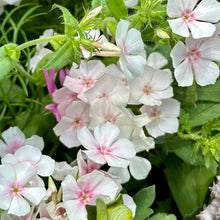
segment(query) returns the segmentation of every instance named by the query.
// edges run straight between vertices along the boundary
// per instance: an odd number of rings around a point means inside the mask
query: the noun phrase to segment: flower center
[[[17,194],[19,191],[19,189],[17,187],[13,189],[13,193]]]
[[[79,128],[83,127],[83,121],[79,118],[75,118],[75,119],[72,123],[75,129],[79,129]]]
[[[87,78],[82,79],[82,85],[88,89],[88,88],[93,87],[91,86],[95,83],[94,82],[91,77]]]
[[[153,92],[152,87],[148,84],[146,84],[143,89],[143,92],[146,93],[144,94],[151,95],[149,94]]]
[[[153,120],[158,119],[160,117],[161,113],[157,108],[153,108],[153,109],[150,114],[150,119]]]

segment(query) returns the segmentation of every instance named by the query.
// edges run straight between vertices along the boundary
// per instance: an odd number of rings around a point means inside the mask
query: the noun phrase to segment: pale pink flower
[[[122,116],[122,112],[120,110],[113,102],[117,102],[116,99],[118,97],[108,97],[110,98],[105,98],[97,99],[91,102],[90,105],[90,117],[89,128],[92,129],[96,126],[101,124],[103,123],[110,122],[114,124],[118,118]],[[118,102],[121,100],[120,97]]]
[[[175,69],[174,74],[179,86],[189,86],[193,84],[193,75],[197,83],[201,86],[205,86],[210,84],[214,84],[219,75],[219,68],[217,64],[212,61],[220,61],[220,40],[216,38],[209,38],[197,40],[193,39],[190,37],[186,39],[186,44],[179,41],[172,50],[170,54],[173,61],[173,65]]]
[[[69,73],[71,75],[66,77],[63,85],[67,88],[74,92],[78,94],[77,97],[78,98],[85,102],[87,102],[87,100],[84,94],[87,90],[91,88],[100,77],[104,74],[105,66],[101,61],[97,60],[91,60],[87,62],[83,60],[82,59],[79,69],[77,69],[75,65],[73,65]]]
[[[1,139],[0,142],[0,156],[2,157],[7,154],[10,153],[10,154],[14,154],[16,150],[26,145],[30,145],[42,150],[44,146],[43,138],[36,135],[33,135],[31,138],[25,139],[25,136],[23,132],[17,127],[11,127],[9,128],[3,132],[2,133],[2,138],[3,138],[5,142],[4,143]]]
[[[168,16],[172,18],[176,18],[177,19],[168,20],[170,26],[173,32],[184,37],[189,37],[190,33],[188,29],[190,29],[193,38],[201,38],[208,37],[212,36],[215,30],[215,25],[211,23],[217,23],[220,18],[220,3],[215,0],[203,0],[197,5],[198,0],[168,0],[167,7],[167,12]]]
[[[135,77],[139,76],[144,73],[144,68],[146,64],[144,45],[144,44],[141,37],[141,33],[137,30],[133,28],[129,30],[128,29],[130,24],[128,21],[124,20],[120,20],[120,21],[117,26],[115,39],[116,41],[116,45],[122,50],[121,55],[119,59],[120,68],[124,73],[128,81],[128,82]]]
[[[54,131],[57,136],[60,136],[59,140],[69,148],[75,147],[80,145],[80,143],[77,137],[77,130],[83,127],[84,126],[88,126],[89,120],[89,104],[85,103],[81,101],[75,101],[67,108],[66,113],[66,115],[62,117],[58,124],[53,128]]]
[[[125,87],[122,82],[110,75],[105,74],[105,75],[100,78],[94,85],[93,87],[85,92],[85,96],[86,96],[89,102],[96,100],[94,99],[107,98],[111,98],[112,102],[117,105],[122,105],[126,106],[128,102],[129,96],[129,92],[128,88]]]
[[[154,105],[159,105],[161,104],[161,100],[169,98],[173,96],[173,90],[171,86],[170,86],[172,82],[173,81],[171,72],[169,72],[161,70],[154,69],[151,67],[146,67],[145,70],[144,74],[140,76],[133,79],[130,84],[130,92],[132,97],[137,101],[142,104],[153,106]]]
[[[13,166],[9,164],[0,165],[0,208],[4,210],[8,210],[8,214],[19,216],[25,216],[31,211],[30,204],[38,205],[43,198],[46,194],[45,188],[41,187],[32,187],[28,184],[36,174],[36,169],[30,163],[26,162],[15,164],[17,165]]]
[[[2,164],[10,164],[14,165],[27,161],[36,168],[37,174],[44,177],[50,176],[53,173],[55,165],[55,161],[50,157],[46,155],[42,155],[41,151],[35,147],[27,145],[18,149],[14,154],[15,155],[9,154],[5,155],[1,160]]]
[[[117,195],[119,189],[119,185],[110,178],[106,176],[101,172],[94,170],[93,172],[80,177],[79,177],[77,181],[72,176],[68,175],[62,183],[63,193],[63,197],[64,205],[66,209],[69,220],[87,220],[87,212],[85,206],[87,204],[91,205],[95,205],[95,200],[99,197],[103,199],[105,203],[108,203],[114,199]]]
[[[147,113],[151,121],[145,126],[147,130],[150,135],[156,138],[156,137],[164,135],[166,133],[173,133],[177,132],[179,123],[177,117],[179,116],[180,110],[180,104],[177,100],[173,99],[169,98],[171,99],[167,99],[163,100],[160,106],[142,106],[139,110],[143,113]]]
[[[106,163],[110,166],[123,167],[127,167],[129,164],[128,158],[129,159],[135,156],[135,150],[134,146],[132,142],[125,138],[118,139],[120,131],[118,127],[111,123],[107,122],[107,123],[95,127],[94,132],[94,137],[86,126],[77,131],[78,138],[80,142],[87,150],[84,150],[89,159],[90,159],[97,163],[102,164]]]

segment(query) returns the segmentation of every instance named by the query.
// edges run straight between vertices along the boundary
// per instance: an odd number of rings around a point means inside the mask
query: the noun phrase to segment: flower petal
[[[140,157],[136,156],[130,160],[129,169],[131,173],[131,174],[134,178],[138,180],[145,179],[149,173],[151,169],[151,164],[147,159]]]
[[[30,204],[28,204],[28,203],[23,197],[19,195],[15,195],[12,200],[10,207],[8,211],[8,214],[10,214],[18,216],[23,216],[27,215],[30,211],[31,210],[30,208]]]
[[[42,155],[39,161],[36,165],[38,175],[43,176],[48,176],[52,175],[53,172],[55,167],[55,161],[50,157],[46,155]]]
[[[156,69],[159,69],[165,66],[168,62],[168,61],[161,53],[157,52],[155,52],[151,53],[148,57],[147,62],[147,64],[150,66]]]
[[[187,24],[186,24],[182,18],[176,18],[178,19],[167,20],[172,30],[172,32],[173,32],[181,36],[185,37],[189,37],[190,34],[188,28]]]
[[[174,74],[179,86],[191,86],[193,83],[193,72],[191,63],[187,60],[189,59],[185,59],[179,66],[178,65],[174,72]]]
[[[183,0],[168,0],[167,5],[167,13],[169,17],[180,17],[182,13],[184,10]]]
[[[158,125],[161,130],[167,133],[172,133],[170,134],[177,132],[178,130],[179,123],[177,118],[163,118],[162,120],[161,118],[159,122],[158,120]]]
[[[114,176],[116,176],[120,178],[122,184],[128,182],[130,178],[130,174],[129,173],[128,168],[116,167],[110,167],[108,171],[108,173],[109,173]]]
[[[2,185],[1,181],[0,184],[0,199],[1,197],[0,202],[0,209],[6,210],[9,209],[13,196],[13,193],[6,189],[7,185]],[[1,175],[0,178],[2,178]]]
[[[204,86],[212,84],[215,84],[216,80],[219,76],[219,69],[218,65],[213,62],[212,62],[208,60],[203,59],[199,59],[198,62],[194,63],[193,68],[194,66],[195,77],[197,84],[201,85],[199,86]]]

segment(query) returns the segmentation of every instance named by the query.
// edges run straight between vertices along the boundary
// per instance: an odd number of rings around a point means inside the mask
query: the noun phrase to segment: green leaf
[[[193,127],[205,124],[210,120],[211,120],[220,116],[220,104],[210,103],[199,103],[196,108],[190,109],[189,113],[190,117],[189,120],[191,127]]]
[[[127,9],[123,1],[124,0],[106,0],[107,5],[111,12],[114,18],[118,21],[120,21],[120,19],[125,19],[127,17],[128,13]]]
[[[19,60],[20,54],[20,52],[16,50],[17,45],[12,43],[8,44],[7,44],[1,47],[0,48],[0,80],[6,75],[7,75],[14,66],[15,68],[15,66]]]
[[[106,18],[104,22],[104,24],[109,30],[114,37],[115,37],[116,30],[117,26],[117,21],[112,17],[108,18]]]
[[[133,214],[131,210],[127,207],[124,205],[120,205],[118,206],[112,210],[109,214],[109,216],[108,220],[131,220],[133,219],[132,214]]]
[[[75,35],[79,28],[78,27],[78,22],[72,15],[67,8],[61,6],[57,4],[55,4],[51,7],[53,8],[51,9],[58,8],[62,11],[63,15],[64,22],[65,26],[65,34],[69,37],[73,37]]]
[[[96,199],[97,216],[97,220],[108,220],[108,212],[107,207],[103,200],[99,198]]]
[[[38,64],[32,76],[38,79],[36,85],[42,85],[46,82],[45,81],[43,73],[43,69],[47,70],[48,71],[52,68],[56,68],[56,71],[58,71],[67,65],[73,62],[74,60],[74,54],[76,57],[77,53],[77,52],[74,53],[72,42],[72,40],[68,40],[58,51],[50,54],[47,54]],[[79,56],[80,58],[80,53]]]
[[[205,101],[220,102],[220,80],[219,80],[213,85],[211,85],[203,87],[198,86],[197,92],[198,100]]]
[[[158,213],[149,218],[149,220],[177,220],[176,216],[172,214],[167,215],[166,213]]]
[[[151,214],[152,214],[151,210],[146,208],[151,206],[155,198],[155,187],[154,185],[149,187],[141,189],[142,190],[138,191],[134,197],[134,201],[136,204],[137,205],[136,212],[134,219],[135,220],[144,220]]]
[[[204,203],[205,197],[208,191],[208,188],[216,174],[202,166],[192,166],[184,162],[173,155],[168,157],[166,164],[165,174],[170,189],[173,197],[177,205],[179,210],[183,217],[190,217],[191,220],[197,211],[201,209]]]

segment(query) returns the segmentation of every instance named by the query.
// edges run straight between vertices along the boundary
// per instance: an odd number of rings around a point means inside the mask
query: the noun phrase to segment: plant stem
[[[38,39],[37,39],[30,41],[24,43],[20,45],[15,49],[17,50],[22,50],[30,46],[35,45],[39,43],[48,41],[53,40],[63,40],[67,39],[66,35],[58,35],[56,36],[46,37]]]
[[[28,74],[20,64],[18,64],[15,66],[18,71],[24,76],[28,78],[30,81],[35,82],[36,80],[36,78]]]

